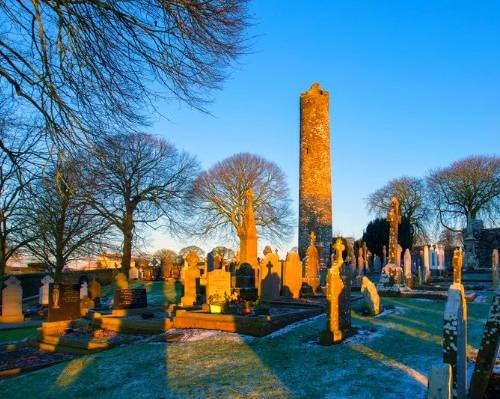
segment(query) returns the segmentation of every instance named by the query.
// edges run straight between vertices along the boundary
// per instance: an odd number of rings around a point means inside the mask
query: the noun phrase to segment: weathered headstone
[[[121,272],[120,272],[116,274],[115,279],[115,285],[116,289],[127,289],[130,287],[129,286],[127,278],[125,274]]]
[[[302,263],[299,256],[297,252],[288,252],[284,265],[283,276],[283,296],[291,297],[295,299],[299,299],[302,282]]]
[[[124,309],[147,308],[147,294],[145,288],[126,288],[124,289],[119,289],[115,290],[113,302],[113,309]]]
[[[387,263],[387,252],[386,245],[383,245],[382,250],[383,259],[382,260],[382,267],[386,265]]]
[[[364,275],[364,261],[363,252],[362,248],[359,248],[358,251],[358,255],[357,262],[358,264],[357,275],[360,276]]]
[[[500,343],[500,289],[496,290],[490,309],[488,318],[485,325],[480,347],[476,358],[476,362],[471,381],[469,396],[472,399],[483,399],[485,394],[492,371],[495,365]]]
[[[192,306],[197,303],[200,284],[200,271],[197,264],[199,260],[197,253],[193,251],[187,254],[186,259],[188,265],[184,273],[184,295],[181,299],[182,306]]]
[[[89,293],[89,298],[95,301],[101,298],[101,284],[95,279],[91,281],[91,282],[88,289]]]
[[[316,246],[316,234],[313,232],[311,232],[310,237],[310,243],[308,248],[306,252],[305,263],[305,273],[303,281],[310,290],[314,293],[316,293],[320,287],[319,271],[320,265],[319,258],[319,254],[318,250]]]
[[[131,266],[129,270],[129,280],[137,280],[139,276],[139,274],[138,270],[135,266]]]
[[[279,258],[277,254],[272,252],[267,252],[267,254],[261,262],[260,265],[260,277],[261,281],[260,292],[262,299],[271,300],[278,298],[280,296],[281,278],[281,264]]]
[[[24,320],[24,316],[22,310],[22,295],[23,291],[22,288],[21,283],[18,279],[13,276],[11,276],[4,282],[5,286],[2,291],[2,313],[0,317],[0,322],[19,322]]]
[[[455,283],[451,285],[448,291],[448,298],[445,306],[443,332],[443,361],[452,367],[454,396],[458,399],[466,399],[467,395],[467,360],[466,356],[467,338],[467,307],[465,298],[463,285]]]
[[[80,286],[80,299],[82,299],[88,297],[88,283],[85,281],[83,281]]]
[[[405,250],[404,257],[404,271],[406,283],[406,286],[411,288],[412,280],[412,270],[411,265],[412,263],[410,250],[408,248]]]
[[[456,283],[461,284],[462,262],[462,254],[460,250],[459,249],[455,249],[453,255],[452,261],[453,273],[453,283]]]
[[[422,267],[420,266],[418,266],[418,286],[421,287],[423,283]]]
[[[397,266],[401,266],[401,264],[402,248],[400,244],[397,245],[396,260],[396,264]]]
[[[48,320],[49,322],[78,319],[80,316],[80,284],[66,284],[54,283],[50,285]]]
[[[206,259],[207,265],[207,272],[210,272],[214,270],[215,268],[215,264],[214,255],[213,251],[210,251],[207,255]]]
[[[49,303],[49,285],[54,282],[54,280],[51,276],[47,275],[41,280],[42,285],[39,290],[39,304],[43,306],[47,306]]]
[[[327,320],[326,329],[320,333],[320,343],[323,345],[330,345],[341,342],[349,333],[349,328],[346,324],[345,317],[343,321],[342,314],[346,313],[342,307],[345,306],[343,293],[344,289],[344,284],[340,276],[339,263],[335,262],[328,271],[327,276],[326,296],[328,304],[327,307]]]
[[[231,295],[231,274],[223,269],[217,269],[207,273],[207,277],[206,296],[208,302],[212,298],[216,297],[223,300]]]
[[[375,316],[380,313],[380,298],[376,286],[367,277],[363,277],[361,283],[361,291],[363,295],[364,299],[370,315]]]
[[[440,364],[442,365],[435,366],[431,368],[428,379],[428,384],[427,399],[453,399],[452,390],[452,372],[450,364]]]
[[[423,253],[424,273],[425,271],[424,277],[425,283],[428,284],[430,283],[431,279],[430,263],[429,258],[429,248],[426,244],[424,247]]]
[[[499,258],[499,254],[498,249],[494,249],[492,252],[492,290],[496,290],[498,286],[497,280],[498,282],[498,272]]]
[[[375,254],[374,257],[373,264],[374,270],[377,274],[378,273],[381,271],[382,265],[381,260],[379,256]]]

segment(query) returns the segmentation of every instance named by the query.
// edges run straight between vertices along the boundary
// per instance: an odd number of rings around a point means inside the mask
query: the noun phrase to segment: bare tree
[[[448,167],[431,171],[427,179],[430,195],[430,201],[433,206],[439,221],[446,228],[453,231],[458,231],[465,227],[469,220],[481,217],[488,218],[492,224],[498,223],[498,217],[500,213],[500,156],[473,156],[455,162]]]
[[[198,256],[200,259],[205,257],[205,251],[201,248],[197,246],[193,245],[191,245],[186,247],[185,247],[180,250],[179,253],[180,256],[184,257],[191,252],[195,252]]]
[[[429,220],[429,208],[427,202],[427,197],[425,183],[422,179],[404,176],[390,181],[384,186],[369,195],[367,199],[367,206],[370,212],[379,217],[385,217],[389,209],[390,201],[393,196],[397,197],[400,203],[401,211],[402,216],[406,217],[412,227],[416,240],[427,238],[427,230],[426,225]]]
[[[27,245],[31,253],[47,265],[54,274],[56,281],[60,281],[64,267],[70,262],[86,258],[99,252],[103,246],[104,236],[109,231],[109,223],[103,219],[87,204],[82,195],[82,185],[79,176],[83,165],[75,159],[65,160],[63,156],[58,156],[33,186],[30,204],[30,212],[25,216],[30,218],[31,229],[25,232],[30,239]]]
[[[145,225],[156,227],[160,219],[171,233],[177,231],[182,225],[182,218],[186,203],[186,197],[199,170],[197,161],[185,152],[179,152],[175,147],[164,140],[147,134],[136,133],[132,134],[120,134],[105,137],[96,143],[91,154],[92,164],[88,178],[90,187],[96,187],[89,197],[91,204],[97,212],[119,230],[123,236],[122,247],[122,271],[128,275],[134,238],[138,235],[138,226]]]
[[[192,205],[195,215],[193,219],[193,233],[205,236],[216,233],[225,237],[237,235],[243,224],[245,209],[245,195],[248,189],[252,189],[254,196],[254,210],[256,223],[261,235],[278,240],[287,238],[291,232],[292,222],[290,203],[289,190],[285,180],[285,175],[278,165],[261,157],[246,153],[240,153],[221,161],[208,170],[200,174],[194,185],[191,197]]]
[[[145,121],[143,111],[160,95],[181,100],[196,108],[204,109],[209,90],[219,88],[226,74],[226,68],[247,48],[245,33],[248,19],[247,0],[185,0],[88,1],[15,0],[0,2],[0,82],[10,89],[14,101],[27,112],[32,110],[43,118],[53,139],[59,142],[80,138],[81,134],[96,133],[117,125],[121,128]],[[153,81],[161,83],[154,89]]]
[[[6,266],[8,260],[16,255],[32,239],[23,233],[29,226],[28,221],[24,216],[27,211],[26,202],[30,185],[34,181],[37,165],[37,160],[40,154],[38,144],[40,131],[33,126],[22,123],[12,116],[10,107],[5,107],[5,102],[0,101],[0,141],[3,146],[7,146],[10,150],[6,151],[0,150],[0,277],[4,274]]]

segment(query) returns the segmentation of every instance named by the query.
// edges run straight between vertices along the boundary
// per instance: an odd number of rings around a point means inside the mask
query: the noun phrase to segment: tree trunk
[[[122,266],[122,271],[128,278],[132,255],[132,244],[133,236],[132,232],[133,228],[133,224],[132,211],[127,211],[125,218],[122,233],[123,231],[123,243]]]

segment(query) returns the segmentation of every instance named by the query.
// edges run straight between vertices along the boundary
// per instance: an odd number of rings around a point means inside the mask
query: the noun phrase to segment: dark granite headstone
[[[235,288],[239,295],[239,297],[245,300],[254,301],[257,299],[257,290],[255,287],[255,274],[254,270],[251,265],[247,263],[242,263],[237,269],[235,273]]]
[[[145,288],[138,288],[134,289],[116,289],[114,296],[113,309],[124,309],[143,308],[147,307],[147,296]]]
[[[80,318],[80,284],[69,284],[51,283],[49,287],[49,302],[48,321],[50,322],[68,320],[72,320]]]

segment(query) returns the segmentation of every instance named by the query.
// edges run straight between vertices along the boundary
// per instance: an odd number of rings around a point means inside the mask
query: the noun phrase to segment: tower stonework
[[[331,181],[330,138],[329,113],[329,93],[321,89],[319,83],[314,83],[309,90],[300,95],[300,171],[299,194],[299,255],[304,258],[309,242],[310,233],[314,231],[317,237],[317,246],[322,247],[321,258],[324,264],[328,264],[332,234],[332,204]]]

